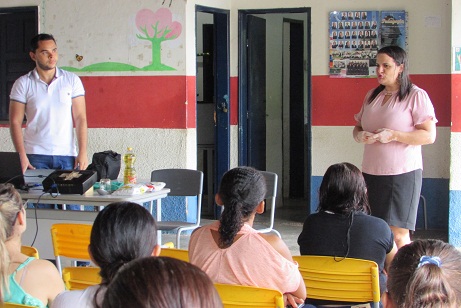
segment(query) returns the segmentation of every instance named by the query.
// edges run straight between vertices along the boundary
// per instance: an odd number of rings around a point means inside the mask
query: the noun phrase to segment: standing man
[[[31,40],[30,58],[36,63],[36,68],[27,74],[17,79],[12,88],[10,96],[10,107],[9,111],[11,136],[16,150],[20,154],[23,173],[27,169],[86,169],[88,164],[87,151],[87,125],[85,101],[83,84],[77,75],[57,68],[58,54],[57,47],[54,37],[48,34],[39,34]],[[22,125],[25,114],[28,123],[22,135]],[[78,155],[76,150],[75,138],[73,128],[75,124],[78,146]]]
[[[27,74],[22,76],[15,81],[10,94],[10,106],[9,110],[10,130],[15,149],[20,155],[23,172],[27,169],[86,169],[88,164],[87,151],[87,124],[84,87],[79,77],[73,73],[57,68],[58,54],[56,42],[53,36],[49,34],[39,34],[31,39],[30,52],[30,57],[36,64],[36,68]],[[21,126],[26,115],[27,124],[23,134]],[[74,132],[74,124],[78,146],[78,154],[76,146]]]

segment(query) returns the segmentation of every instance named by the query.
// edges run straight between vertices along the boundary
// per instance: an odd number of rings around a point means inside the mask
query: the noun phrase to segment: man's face
[[[38,42],[38,47],[34,52],[30,52],[30,56],[33,61],[36,62],[37,67],[43,70],[52,70],[56,68],[58,57],[57,44],[52,40],[43,40]]]

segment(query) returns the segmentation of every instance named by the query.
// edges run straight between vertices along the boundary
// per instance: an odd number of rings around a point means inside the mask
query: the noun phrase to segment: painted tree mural
[[[138,29],[142,34],[136,34],[138,39],[150,41],[152,45],[152,67],[158,67],[161,63],[161,43],[168,40],[174,40],[181,34],[182,28],[181,23],[172,20],[172,15],[171,11],[165,8],[161,8],[154,12],[148,9],[139,10],[136,16],[136,25]]]

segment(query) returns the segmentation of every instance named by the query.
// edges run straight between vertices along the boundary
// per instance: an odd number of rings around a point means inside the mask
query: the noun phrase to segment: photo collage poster
[[[406,15],[405,11],[338,11],[330,12],[329,23],[329,46],[330,56],[329,67],[330,77],[343,78],[363,78],[374,77],[376,74],[376,57],[378,49],[385,46],[396,45],[406,49]]]

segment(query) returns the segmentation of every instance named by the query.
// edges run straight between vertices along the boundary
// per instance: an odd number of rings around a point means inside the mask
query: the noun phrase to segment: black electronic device
[[[21,165],[20,157],[19,153],[15,152],[0,152],[0,183],[10,183],[14,185],[18,189],[25,189],[26,187]]]
[[[97,175],[96,171],[86,170],[56,170],[43,180],[42,184],[43,186],[43,191],[47,192],[63,194],[83,194],[92,187],[97,180]]]

